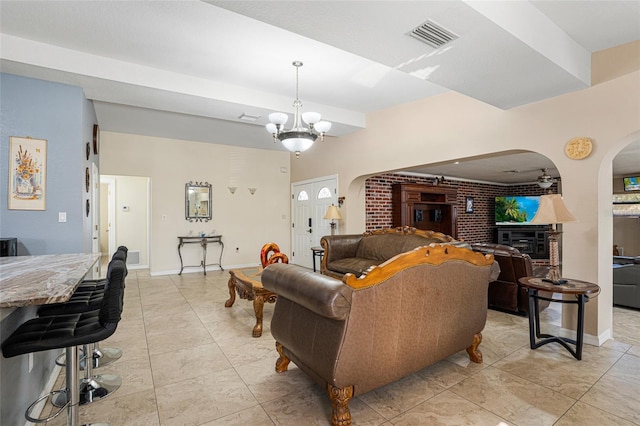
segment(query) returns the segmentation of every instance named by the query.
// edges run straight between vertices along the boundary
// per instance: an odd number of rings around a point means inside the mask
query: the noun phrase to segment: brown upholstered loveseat
[[[530,256],[510,246],[490,243],[472,243],[470,248],[480,253],[493,255],[500,268],[500,273],[496,280],[489,282],[488,301],[488,306],[493,309],[524,315],[528,315],[528,299],[527,290],[520,285],[518,280],[523,277],[542,275],[535,272],[532,263]],[[539,308],[540,312],[547,308],[550,302],[545,300],[539,300]],[[540,296],[551,297],[551,293],[545,292],[540,292]]]
[[[367,231],[363,234],[324,236],[321,240],[321,244],[324,249],[324,253],[321,264],[321,273],[336,278],[341,278],[344,274],[349,273],[359,276],[366,272],[371,267],[380,264],[398,254],[409,251],[415,248],[433,243],[444,243],[469,247],[466,243],[456,240],[452,237],[438,232],[418,230],[411,227]]]
[[[479,347],[487,314],[487,289],[493,257],[452,246],[433,246],[419,248],[399,255],[376,267],[360,278],[348,273],[341,280],[318,274],[294,265],[278,264],[268,266],[262,273],[262,286],[278,295],[271,323],[271,329],[280,357],[276,364],[276,371],[285,372],[290,360],[327,390],[333,407],[332,420],[333,425],[350,425],[351,419],[348,405],[351,398],[395,381],[460,351],[466,349],[472,361],[483,362]]]

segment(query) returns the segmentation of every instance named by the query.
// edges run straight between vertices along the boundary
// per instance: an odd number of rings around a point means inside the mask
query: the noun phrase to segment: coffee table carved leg
[[[327,388],[332,407],[331,422],[333,426],[348,426],[352,424],[351,416],[348,404],[352,398],[354,389],[353,386],[346,386],[342,388],[338,388],[328,383]]]
[[[280,355],[277,361],[276,362],[276,372],[281,373],[287,371],[290,361],[283,352],[283,345],[280,343],[276,341],[276,349]]]
[[[264,299],[262,295],[256,295],[253,301],[254,310],[256,318],[256,324],[253,329],[253,334],[252,332],[253,337],[261,337],[262,333],[263,323],[263,317]]]
[[[230,307],[234,304],[236,296],[235,288],[235,278],[232,274],[228,282],[228,286],[230,297],[225,303],[225,307]]]
[[[482,333],[478,333],[474,335],[474,339],[472,345],[466,349],[467,352],[471,361],[478,363],[482,363],[483,361],[482,354],[478,347],[482,340]]]

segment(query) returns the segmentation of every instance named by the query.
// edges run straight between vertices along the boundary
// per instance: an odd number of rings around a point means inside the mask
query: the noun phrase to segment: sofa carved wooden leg
[[[467,352],[471,361],[478,363],[482,363],[483,361],[482,354],[480,350],[478,350],[478,346],[479,346],[482,340],[482,333],[478,333],[474,335],[474,339],[472,345],[466,349]]]
[[[351,416],[348,404],[353,396],[353,386],[346,386],[342,388],[338,388],[328,383],[327,388],[332,406],[332,416],[331,421],[333,426],[351,426]]]
[[[280,342],[276,342],[276,348],[280,356],[276,362],[276,372],[281,373],[287,371],[290,360],[284,355],[283,350],[283,346]]]

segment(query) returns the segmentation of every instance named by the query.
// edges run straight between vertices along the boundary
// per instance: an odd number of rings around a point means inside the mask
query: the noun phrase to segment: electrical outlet
[[[59,212],[58,215],[58,222],[63,223],[63,222],[67,222],[67,213],[65,212]]]

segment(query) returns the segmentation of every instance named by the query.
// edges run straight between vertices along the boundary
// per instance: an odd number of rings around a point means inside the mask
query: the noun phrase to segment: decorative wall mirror
[[[201,221],[208,222],[212,217],[212,207],[211,203],[212,199],[212,185],[205,182],[193,182],[189,181],[185,186],[185,219],[191,222],[197,222]]]

